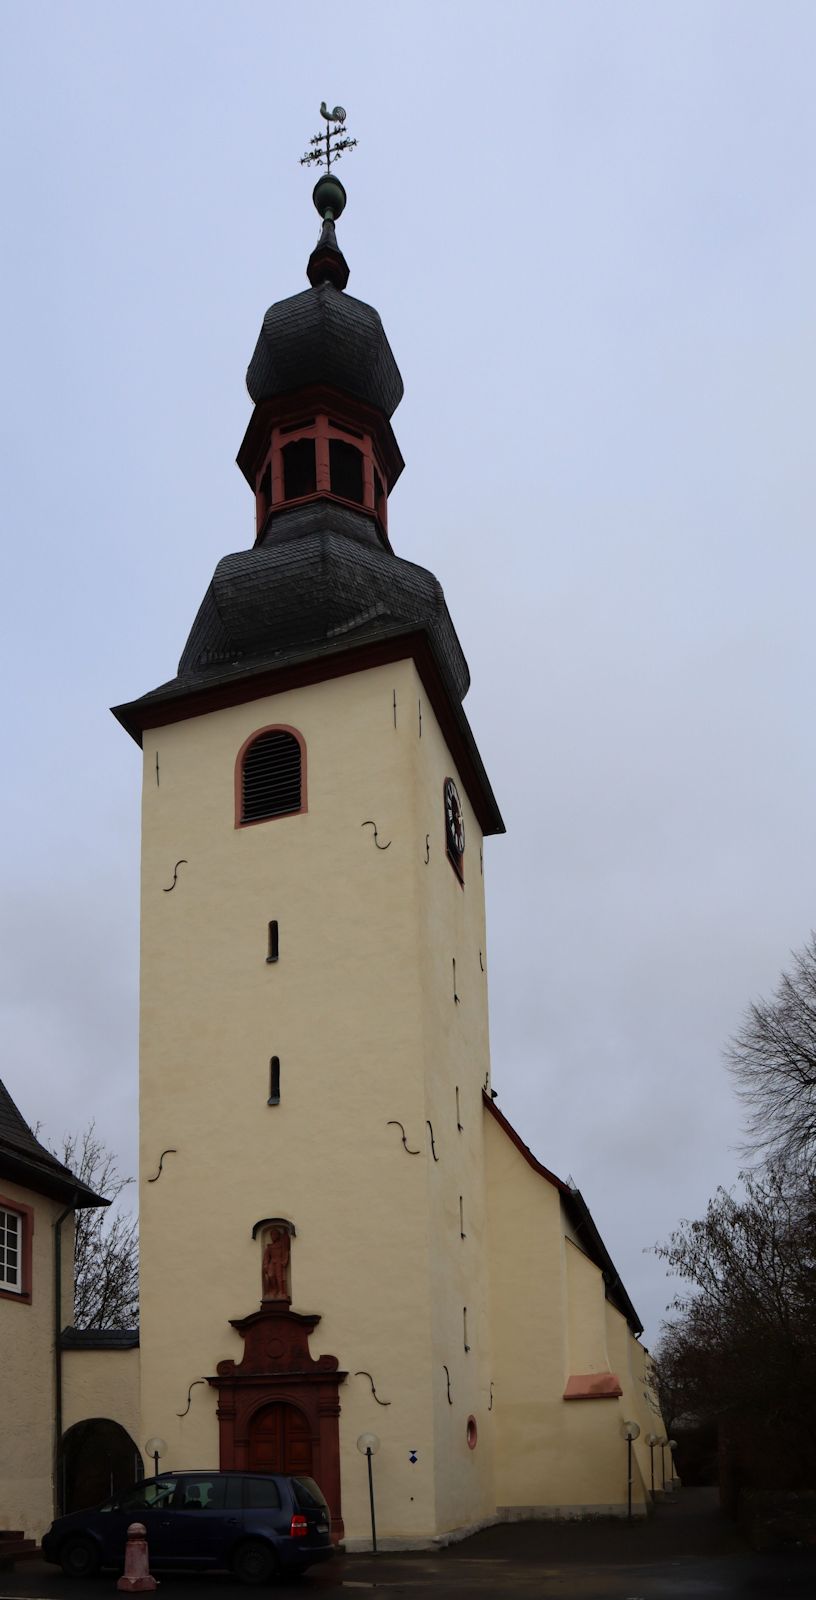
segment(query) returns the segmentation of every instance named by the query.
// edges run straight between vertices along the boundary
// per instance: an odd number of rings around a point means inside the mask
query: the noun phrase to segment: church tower
[[[142,1436],[166,1440],[163,1468],[226,1466],[313,1473],[331,1504],[335,1536],[364,1540],[369,1532],[367,1470],[355,1443],[367,1431],[382,1440],[376,1463],[378,1533],[406,1542],[475,1523],[494,1512],[483,1095],[490,1086],[482,840],[504,828],[462,705],[469,672],[438,581],[392,548],[387,501],[404,465],[390,421],[404,388],[377,311],[346,293],[349,270],[334,233],[346,194],[331,170],[314,189],[322,232],[307,265],[309,287],[267,310],[246,377],[254,408],[237,460],[256,502],[256,543],[219,561],[171,682],[114,712],[143,750],[140,1148]]]

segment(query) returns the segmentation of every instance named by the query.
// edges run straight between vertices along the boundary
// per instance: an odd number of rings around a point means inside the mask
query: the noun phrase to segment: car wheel
[[[92,1540],[86,1537],[78,1536],[66,1541],[60,1549],[59,1560],[63,1573],[68,1577],[74,1579],[84,1579],[94,1576],[100,1569],[100,1555],[97,1547]]]
[[[260,1539],[246,1541],[237,1547],[232,1559],[232,1571],[239,1581],[248,1585],[261,1585],[270,1582],[278,1573],[278,1562],[274,1551]]]

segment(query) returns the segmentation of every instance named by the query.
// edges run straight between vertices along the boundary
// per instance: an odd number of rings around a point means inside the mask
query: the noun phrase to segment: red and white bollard
[[[125,1573],[118,1579],[117,1590],[129,1592],[147,1592],[157,1589],[157,1581],[150,1573],[146,1529],[144,1525],[136,1521],[128,1527],[125,1554]]]

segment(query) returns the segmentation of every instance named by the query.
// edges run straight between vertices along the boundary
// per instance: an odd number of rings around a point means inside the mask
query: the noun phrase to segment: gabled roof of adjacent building
[[[60,1347],[64,1350],[93,1350],[134,1349],[139,1348],[140,1337],[138,1328],[85,1328],[79,1329],[71,1325],[65,1328],[60,1335]]]
[[[0,1079],[0,1178],[5,1178],[33,1191],[64,1202],[78,1209],[111,1204],[108,1200],[98,1195],[82,1182],[39,1141],[26,1122],[4,1084]]]

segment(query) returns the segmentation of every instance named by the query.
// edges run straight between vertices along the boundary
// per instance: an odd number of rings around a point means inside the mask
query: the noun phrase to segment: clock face
[[[464,820],[461,804],[456,786],[451,778],[445,780],[444,793],[446,839],[448,852],[458,861],[463,855],[465,844]]]

